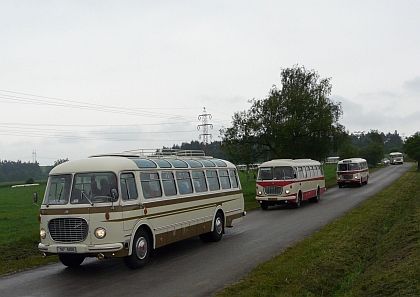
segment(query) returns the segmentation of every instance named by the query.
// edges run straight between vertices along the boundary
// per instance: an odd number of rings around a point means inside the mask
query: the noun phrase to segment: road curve
[[[312,234],[323,226],[348,212],[390,185],[404,174],[414,164],[406,163],[402,165],[389,166],[370,174],[369,185],[361,187],[341,188],[336,187],[328,190],[322,197],[319,203],[304,203],[300,209],[291,209],[279,206],[265,210],[250,211],[243,221],[228,229],[219,243],[202,243],[198,237],[189,239],[161,248],[146,268],[135,270],[128,269],[120,259],[104,260],[89,259],[76,269],[67,268],[59,263],[0,277],[0,296],[40,296],[45,297],[104,296],[121,295],[130,296],[137,295],[145,297],[150,296],[211,296],[228,285],[236,282],[258,264],[269,259],[285,250],[289,246]]]

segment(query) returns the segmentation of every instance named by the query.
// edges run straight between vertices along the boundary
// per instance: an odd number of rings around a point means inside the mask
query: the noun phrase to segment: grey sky
[[[32,161],[35,150],[39,164],[51,164],[58,158],[76,159],[95,154],[141,148],[158,148],[198,139],[197,125],[201,124],[197,117],[205,108],[211,116],[213,140],[218,140],[220,127],[230,127],[232,113],[250,108],[248,100],[265,98],[273,84],[280,86],[280,70],[297,64],[318,72],[321,77],[331,77],[332,89],[331,99],[342,102],[344,115],[340,121],[349,132],[377,130],[384,133],[398,131],[400,135],[409,136],[420,130],[420,73],[417,60],[420,50],[418,36],[420,1],[161,1],[17,1],[2,0],[0,4],[0,123],[0,160]]]

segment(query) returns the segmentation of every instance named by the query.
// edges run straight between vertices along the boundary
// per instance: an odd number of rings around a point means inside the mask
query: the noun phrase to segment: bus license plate
[[[57,247],[57,252],[60,253],[75,253],[77,252],[76,247]]]

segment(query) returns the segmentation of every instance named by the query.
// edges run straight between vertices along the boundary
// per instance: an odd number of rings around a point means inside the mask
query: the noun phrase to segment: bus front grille
[[[82,218],[57,218],[51,220],[48,224],[48,226],[51,238],[56,242],[67,242],[65,243],[80,242],[85,240],[88,234],[88,224],[86,220]]]
[[[353,178],[353,174],[344,174],[343,177],[343,179],[348,180],[354,179]]]
[[[281,195],[282,193],[282,187],[280,186],[266,186],[265,188],[264,186],[264,191],[265,195]]]

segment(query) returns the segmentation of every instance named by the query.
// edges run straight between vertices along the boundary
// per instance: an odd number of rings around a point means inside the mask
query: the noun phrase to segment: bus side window
[[[185,194],[192,193],[192,184],[189,172],[183,172],[177,171],[176,174],[177,183],[179,191],[179,194]]]
[[[211,191],[215,190],[219,190],[220,188],[219,182],[217,176],[217,171],[215,170],[207,170],[206,172],[208,184]]]
[[[207,186],[205,178],[204,171],[193,171],[192,174],[194,186],[195,191],[198,192],[203,192],[207,191]]]
[[[219,173],[220,182],[222,189],[227,189],[231,188],[230,182],[229,175],[227,170],[220,170]]]
[[[173,196],[177,194],[177,190],[176,189],[174,176],[172,172],[162,172],[161,176],[162,178],[162,182],[164,190],[164,192],[166,196]]]
[[[122,199],[125,200],[136,199],[138,198],[138,194],[136,185],[134,175],[133,173],[122,173],[120,179],[121,191]]]
[[[160,185],[158,173],[140,173],[141,185],[142,186],[143,196],[146,198],[150,198],[161,197],[162,195],[162,191]]]
[[[231,181],[232,187],[234,188],[238,188],[238,184],[237,173],[235,170],[229,170]]]

